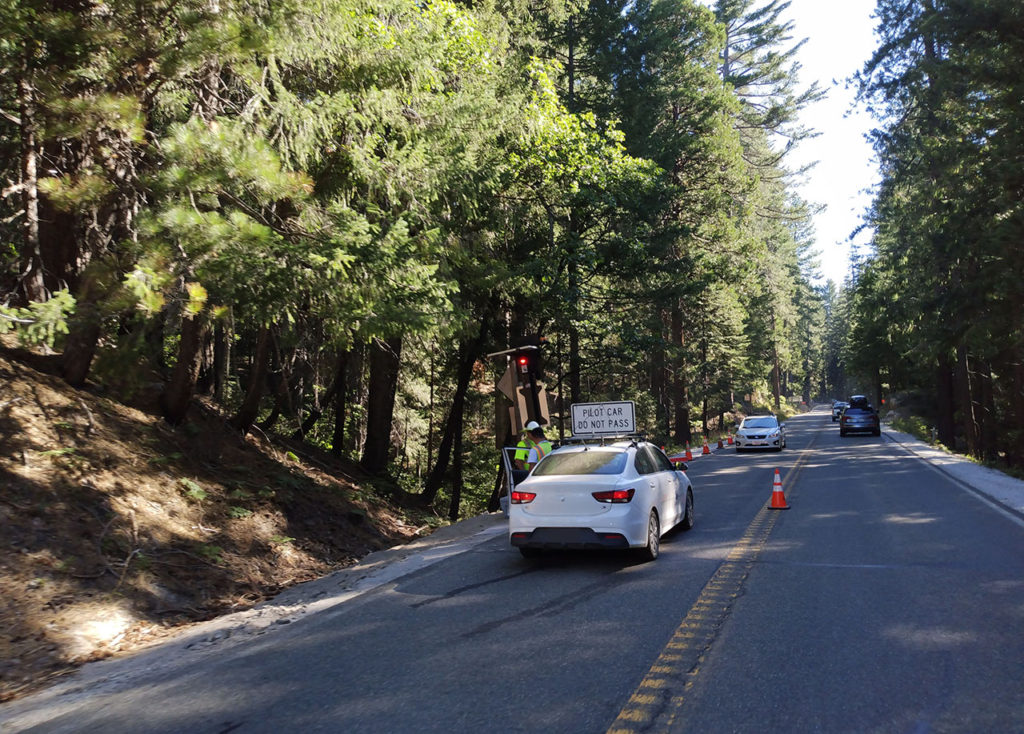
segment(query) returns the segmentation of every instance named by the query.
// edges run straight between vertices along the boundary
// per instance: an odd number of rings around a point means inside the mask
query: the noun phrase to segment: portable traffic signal
[[[516,371],[517,377],[520,382],[523,382],[527,380],[530,371],[529,358],[526,354],[519,354],[516,358]]]
[[[540,350],[536,347],[523,348],[514,354],[514,366],[517,381],[522,385],[526,385],[540,378],[540,369],[539,365],[540,357]]]

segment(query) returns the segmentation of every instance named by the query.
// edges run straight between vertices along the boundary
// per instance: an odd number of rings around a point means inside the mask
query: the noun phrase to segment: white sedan
[[[661,536],[676,525],[688,531],[694,524],[692,486],[683,468],[677,469],[657,446],[645,441],[617,441],[610,445],[572,445],[556,449],[542,460],[526,479],[519,483],[510,494],[510,541],[525,557],[533,557],[548,549],[637,549],[646,560],[658,557]]]
[[[786,445],[785,424],[779,422],[774,415],[764,415],[760,416],[749,416],[744,419],[736,432],[735,439],[736,450],[738,453],[750,449],[770,449],[781,451]]]

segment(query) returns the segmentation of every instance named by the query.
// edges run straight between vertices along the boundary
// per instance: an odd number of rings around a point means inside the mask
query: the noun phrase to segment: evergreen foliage
[[[860,93],[880,118],[873,142],[882,165],[883,179],[873,207],[874,251],[859,272],[851,305],[851,367],[876,392],[912,391],[927,396],[928,416],[945,445],[962,448],[978,458],[1000,460],[1018,466],[1024,461],[1024,317],[1024,276],[1019,255],[1024,227],[1021,165],[1024,143],[1021,90],[1024,72],[1019,62],[1024,51],[1024,7],[1011,0],[978,0],[894,2],[878,1],[880,48],[859,75]]]
[[[634,399],[645,428],[664,443],[682,444],[730,422],[732,411],[796,397],[809,401],[842,386],[842,367],[859,355],[836,356],[836,292],[816,289],[808,206],[793,197],[785,154],[804,134],[795,117],[820,91],[800,91],[781,3],[719,2],[714,12],[690,0],[501,2],[179,0],[153,3],[0,0],[0,147],[5,184],[0,210],[0,332],[12,327],[63,350],[64,378],[76,385],[92,379],[123,390],[146,381],[129,377],[157,369],[165,383],[161,404],[169,422],[183,422],[197,393],[220,404],[241,432],[257,425],[346,455],[374,474],[391,474],[404,490],[456,517],[493,501],[495,446],[508,438],[507,406],[491,394],[504,365],[484,357],[527,338],[546,337],[545,383],[563,402]],[[987,238],[974,266],[980,273],[1013,242],[1017,200],[981,176],[945,184],[971,190],[1000,234]],[[993,66],[986,93],[955,102],[992,125],[971,128],[1011,150],[1001,76],[1017,72],[1006,64]],[[1006,356],[979,345],[1020,325],[1004,315],[963,342],[994,366]],[[962,139],[946,156],[969,155],[991,175],[1015,172]],[[885,322],[859,316],[856,327],[874,339]],[[999,296],[1018,297],[1018,285],[991,275]],[[964,79],[983,59],[963,57],[956,72]]]

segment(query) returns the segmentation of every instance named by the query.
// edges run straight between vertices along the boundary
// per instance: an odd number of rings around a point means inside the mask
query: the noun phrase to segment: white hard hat
[[[540,428],[540,425],[535,421],[529,421],[525,426],[525,431],[531,431]]]

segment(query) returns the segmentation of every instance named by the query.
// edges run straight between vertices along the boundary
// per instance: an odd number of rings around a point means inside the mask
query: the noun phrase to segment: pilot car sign
[[[625,435],[635,433],[635,411],[633,401],[571,404],[571,428],[573,436]]]

